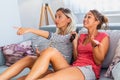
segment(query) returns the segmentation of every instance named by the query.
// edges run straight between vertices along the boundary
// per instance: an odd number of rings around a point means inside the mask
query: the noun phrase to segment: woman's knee
[[[24,57],[25,62],[26,61],[31,61],[29,62],[33,61],[32,62],[36,60],[37,57],[35,56],[28,56]]]

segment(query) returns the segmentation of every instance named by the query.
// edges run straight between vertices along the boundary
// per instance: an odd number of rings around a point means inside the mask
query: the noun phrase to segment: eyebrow
[[[92,13],[87,13],[84,15],[92,15]]]

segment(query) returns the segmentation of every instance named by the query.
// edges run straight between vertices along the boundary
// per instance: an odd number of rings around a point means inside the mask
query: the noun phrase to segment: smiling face
[[[71,21],[70,18],[67,17],[63,12],[59,10],[59,11],[56,12],[55,17],[55,23],[57,27],[58,28],[62,29],[66,29],[66,28]]]
[[[83,22],[84,27],[88,29],[92,28],[96,28],[99,23],[99,22],[92,13],[93,12],[88,12],[85,16]]]

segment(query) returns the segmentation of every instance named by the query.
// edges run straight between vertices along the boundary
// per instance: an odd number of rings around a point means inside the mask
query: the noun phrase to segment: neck
[[[96,29],[90,29],[92,30],[88,30],[88,35],[89,37],[93,36],[96,37],[98,33],[98,30]]]
[[[61,35],[65,35],[65,32],[67,27],[63,27],[65,28],[60,28],[60,33]]]

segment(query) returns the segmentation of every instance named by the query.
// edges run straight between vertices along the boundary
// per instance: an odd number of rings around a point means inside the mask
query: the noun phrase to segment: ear
[[[97,20],[95,22],[96,26],[97,25],[101,22]]]
[[[69,19],[68,17],[67,22],[70,23],[71,21],[70,17]]]

